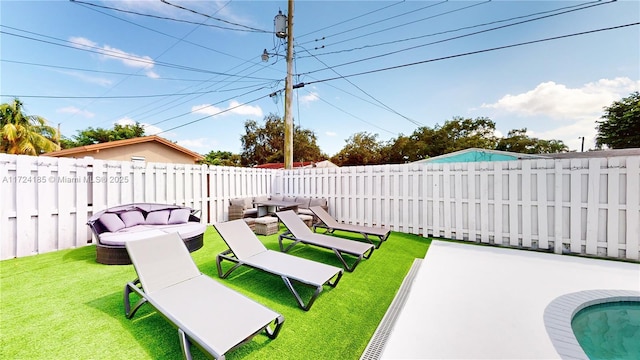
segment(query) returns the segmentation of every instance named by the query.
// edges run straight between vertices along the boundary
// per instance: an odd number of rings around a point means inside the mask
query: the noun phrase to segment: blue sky
[[[640,89],[640,7],[639,1],[295,1],[293,36],[295,46],[294,83],[306,83],[293,97],[294,123],[315,132],[321,150],[330,156],[338,152],[353,133],[367,131],[385,142],[401,134],[409,135],[420,126],[432,127],[455,117],[487,117],[496,122],[499,137],[512,129],[527,128],[532,137],[563,140],[572,150],[580,150],[581,137],[585,136],[585,150],[594,147],[595,127],[604,107]],[[115,123],[143,123],[149,135],[156,133],[201,154],[215,149],[240,153],[245,119],[261,122],[268,113],[284,116],[284,96],[268,96],[284,88],[286,45],[272,34],[277,11],[287,12],[287,1],[186,1],[182,0],[80,1],[0,1],[0,6],[0,95],[3,103],[18,95],[28,114],[39,114],[69,137],[88,127],[112,128]],[[263,50],[280,54],[263,63],[259,57]]]

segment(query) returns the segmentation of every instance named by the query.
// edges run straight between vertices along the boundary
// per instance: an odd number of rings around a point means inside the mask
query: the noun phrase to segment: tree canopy
[[[42,117],[35,115],[28,115],[23,112],[23,104],[19,99],[15,99],[10,103],[4,103],[0,105],[0,152],[12,154],[38,155],[44,153],[58,150],[59,146],[55,142],[57,138],[58,134],[56,129],[48,125],[47,120]]]
[[[242,166],[241,157],[240,155],[232,153],[228,151],[211,151],[203,157],[205,159],[201,161],[201,163],[210,165],[223,166],[235,166],[237,167]]]
[[[596,147],[601,148],[605,146],[612,149],[629,148],[640,147],[640,92],[637,91],[605,108],[601,120],[596,122],[597,124]]]
[[[252,120],[245,121],[245,134],[241,136],[241,141],[243,150],[241,156],[241,162],[243,166],[251,166],[268,163],[280,163],[284,162],[284,120],[274,114],[270,114],[265,117],[264,126],[260,126],[256,121]],[[327,158],[321,151],[317,143],[317,137],[313,131],[294,126],[293,143],[293,149],[294,161],[321,161]]]
[[[140,123],[136,122],[135,124],[129,124],[125,125],[115,124],[113,129],[95,128],[90,127],[84,130],[78,130],[76,135],[70,139],[66,138],[62,139],[63,148],[69,148],[96,144],[119,140],[123,140],[145,136],[145,132],[144,128]]]
[[[477,148],[535,154],[565,152],[569,150],[561,140],[545,140],[529,137],[526,133],[527,129],[521,129],[511,130],[506,138],[499,138],[495,136],[496,125],[492,120],[482,117],[474,119],[457,117],[445,122],[442,126],[436,124],[433,128],[425,126],[418,128],[410,136],[400,135],[396,138],[384,143],[377,140],[377,135],[364,132],[358,133],[346,140],[346,146],[330,160],[340,166],[352,165],[393,164],[411,162],[470,148]]]

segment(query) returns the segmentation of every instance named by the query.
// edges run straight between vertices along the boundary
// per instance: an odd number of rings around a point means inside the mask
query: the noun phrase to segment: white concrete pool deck
[[[381,359],[552,359],[560,358],[546,331],[543,315],[548,304],[561,295],[584,290],[607,289],[640,291],[640,265],[636,264],[527,251],[439,241],[433,240],[424,260],[417,272],[405,303],[396,320],[381,354]]]

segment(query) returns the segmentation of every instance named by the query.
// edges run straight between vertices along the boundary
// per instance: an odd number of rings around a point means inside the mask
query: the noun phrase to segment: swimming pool
[[[590,359],[640,359],[640,302],[619,301],[603,303],[587,307],[579,311],[572,319],[572,329],[580,345]]]
[[[640,331],[640,313],[640,292],[629,290],[588,290],[567,294],[556,298],[545,308],[544,317],[545,326],[550,339],[561,358],[566,359],[638,359]],[[571,323],[575,324],[575,334]],[[632,318],[628,318],[631,312]]]

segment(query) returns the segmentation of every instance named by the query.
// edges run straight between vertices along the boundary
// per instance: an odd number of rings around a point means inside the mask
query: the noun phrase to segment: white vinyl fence
[[[231,198],[275,194],[328,198],[330,211],[339,221],[367,225],[383,226],[401,232],[507,246],[639,261],[640,254],[640,157],[631,157],[438,164],[417,164],[276,170],[173,164],[146,163],[22,156],[0,154],[0,260],[88,245],[92,240],[85,220],[94,212],[116,205],[134,202],[153,202],[185,205],[201,211],[200,216],[207,223],[227,220],[228,203]]]

